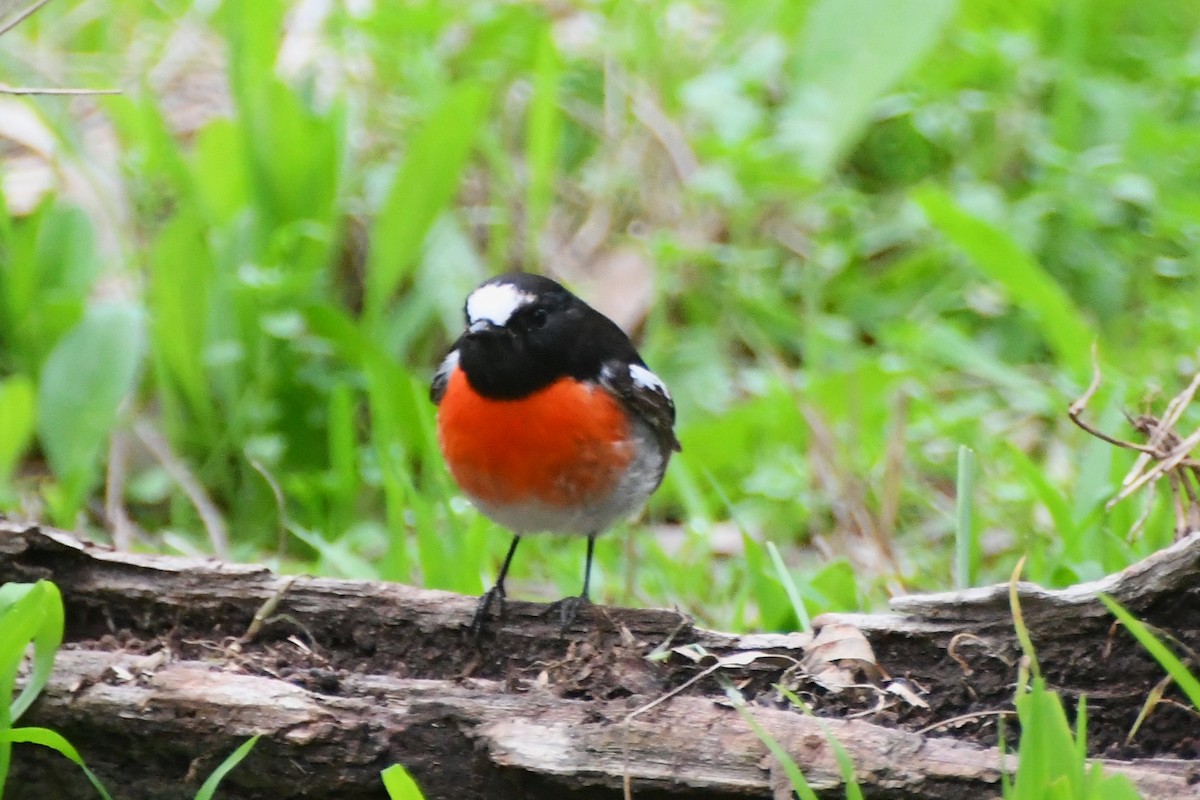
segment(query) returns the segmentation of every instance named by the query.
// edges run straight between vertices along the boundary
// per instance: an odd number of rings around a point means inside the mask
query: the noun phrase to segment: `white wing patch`
[[[484,321],[500,327],[506,325],[516,311],[536,299],[534,295],[520,290],[508,283],[489,283],[480,287],[470,294],[466,303],[466,312],[468,319],[468,326]]]
[[[446,390],[451,374],[459,363],[460,357],[458,349],[453,349],[443,360],[436,371],[431,385],[430,396],[435,405],[439,403]]]
[[[661,379],[648,369],[640,365],[634,364],[630,364],[629,369],[630,377],[635,385],[640,388],[652,390],[657,392],[670,399],[670,394]]]
[[[448,378],[451,373],[458,364],[460,359],[460,354],[458,349],[454,349],[448,353],[437,369],[436,376],[444,380]]]

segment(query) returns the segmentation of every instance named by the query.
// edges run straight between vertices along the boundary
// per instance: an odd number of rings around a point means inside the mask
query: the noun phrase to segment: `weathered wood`
[[[143,674],[144,657],[93,651],[66,651],[40,711],[53,719],[63,715],[143,725],[144,734],[171,737],[181,749],[229,748],[239,738],[266,731],[272,739],[237,782],[248,796],[378,796],[378,768],[396,760],[428,770],[479,754],[496,769],[478,769],[448,797],[498,797],[499,772],[509,769],[547,778],[545,785],[566,792],[588,787],[619,788],[628,775],[637,797],[646,792],[700,796],[768,796],[775,766],[751,728],[731,710],[702,697],[679,697],[627,722],[627,703],[566,701],[544,688],[513,694],[498,681],[472,680],[463,683],[375,676],[342,681],[343,696],[325,695],[270,678],[240,674],[198,662],[159,663]],[[1001,761],[996,751],[945,738],[925,737],[859,721],[823,721],[784,711],[755,708],[754,715],[803,765],[814,788],[837,788],[842,781],[821,724],[842,742],[854,759],[858,775],[873,796],[939,798],[994,795]],[[1113,765],[1136,780],[1148,796],[1166,797],[1186,790],[1190,766],[1186,762]],[[438,753],[429,750],[429,737],[410,735],[414,727],[441,729]],[[122,682],[113,681],[121,672],[141,677]],[[459,775],[463,766],[444,766]]]
[[[1103,592],[1131,610],[1144,611],[1155,603],[1200,589],[1200,532],[1195,532],[1164,549],[1159,551],[1121,571],[1096,580],[1053,591],[1025,581],[1017,583],[1023,614],[1029,624],[1057,629],[1078,630],[1081,620],[1111,622],[1111,615],[1096,597]],[[862,630],[889,633],[909,632],[915,635],[991,630],[1007,636],[1012,635],[1008,584],[1001,584],[964,590],[893,597],[890,603],[894,614],[866,614],[846,613],[826,615],[825,619],[835,619],[856,625]]]
[[[588,608],[565,637],[542,605],[515,602],[478,649],[464,636],[475,598],[393,584],[279,576],[259,567],[114,552],[77,541],[65,533],[0,522],[0,581],[51,578],[62,588],[68,611],[68,641],[47,691],[21,723],[47,725],[66,734],[116,795],[129,800],[188,797],[221,757],[250,734],[264,734],[251,756],[227,778],[223,798],[384,798],[378,770],[398,761],[412,770],[429,798],[616,798],[627,781],[635,798],[788,797],[783,771],[710,677],[641,713],[633,714],[704,669],[676,656],[663,664],[643,658],[654,645],[691,643],[720,658],[761,650],[775,655],[728,670],[760,702],[749,707],[755,719],[786,747],[824,796],[841,796],[841,780],[824,731],[834,734],[851,753],[863,791],[870,798],[997,797],[1002,758],[995,748],[955,739],[945,731],[923,734],[876,722],[941,722],[900,710],[861,719],[813,719],[770,702],[769,686],[787,665],[803,659],[810,635],[739,635],[696,629],[672,611]],[[949,691],[964,668],[994,672],[1001,687],[1013,677],[1011,624],[999,588],[900,601],[901,615],[827,615],[824,621],[852,621],[868,634],[881,665],[893,675],[908,674],[934,692]],[[1055,593],[1023,586],[1027,615],[1038,639],[1064,638],[1046,649],[1050,672],[1057,653],[1090,637],[1089,646],[1104,645],[1109,625],[1093,595],[1100,587],[1143,615],[1169,601],[1173,614],[1194,597],[1200,571],[1200,536],[1194,536],[1099,585]],[[92,797],[79,775],[44,750],[19,746],[11,785],[13,797]],[[1107,761],[1110,770],[1128,774],[1148,798],[1200,797],[1200,762],[1182,759]],[[251,641],[239,642],[264,600],[279,598],[278,615]],[[958,632],[973,638],[950,658],[946,648]],[[866,714],[878,699],[869,692],[856,702]],[[1141,684],[1161,673],[1147,660]],[[1091,675],[1077,662],[1063,675]],[[1200,736],[1192,719],[1179,736]],[[1058,687],[1070,696],[1077,686],[1058,679]]]

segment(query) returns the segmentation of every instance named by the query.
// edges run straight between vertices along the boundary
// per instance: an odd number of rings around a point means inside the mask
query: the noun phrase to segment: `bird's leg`
[[[560,614],[561,628],[564,633],[572,625],[580,609],[590,603],[589,595],[590,577],[596,534],[589,534],[587,540],[587,551],[585,567],[585,574],[583,588],[579,596],[565,598],[555,604],[558,608]]]
[[[482,595],[478,602],[471,626],[473,637],[478,641],[493,601],[497,601],[499,605],[498,616],[502,618],[505,611],[505,596],[504,581],[520,540],[520,535],[515,535],[508,550],[495,584],[492,588]]]

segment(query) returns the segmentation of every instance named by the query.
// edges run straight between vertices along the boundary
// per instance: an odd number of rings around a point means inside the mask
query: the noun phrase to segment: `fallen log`
[[[854,761],[858,781],[869,798],[998,797],[1001,770],[1013,765],[996,747],[996,716],[1010,708],[1018,655],[1004,586],[895,600],[892,614],[826,614],[819,626],[854,625],[870,642],[881,688],[889,675],[905,680],[909,692],[833,685],[813,671],[814,638],[807,634],[740,635],[698,629],[673,611],[588,607],[565,635],[543,605],[515,601],[477,647],[465,633],[476,599],[396,584],[280,576],[260,567],[115,552],[49,529],[0,521],[0,582],[52,579],[64,593],[68,634],[49,687],[21,723],[50,726],[68,737],[117,798],[187,798],[221,758],[251,734],[264,735],[246,761],[228,776],[221,792],[226,798],[385,798],[378,771],[394,763],[404,763],[430,798],[583,798],[629,795],[644,799],[791,797],[784,772],[731,702],[716,677],[727,674],[748,700],[748,712],[785,747],[823,796],[841,797],[841,777],[826,735],[837,736]],[[1095,592],[1102,590],[1193,648],[1200,643],[1200,533],[1101,582],[1053,592],[1021,584],[1022,605],[1049,683],[1068,699],[1088,694],[1091,746],[1111,771],[1127,774],[1147,798],[1200,797],[1200,721],[1184,705],[1165,703],[1148,716],[1133,746],[1123,739],[1162,670],[1123,632],[1115,631]],[[9,787],[17,798],[93,797],[82,777],[47,750],[19,746]],[[806,697],[822,719],[804,715],[779,698],[772,686],[781,680]]]

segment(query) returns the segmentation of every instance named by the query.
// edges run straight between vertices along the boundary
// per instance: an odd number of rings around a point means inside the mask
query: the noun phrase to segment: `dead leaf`
[[[809,645],[804,648],[806,655],[801,665],[810,678],[825,688],[835,692],[861,683],[860,674],[873,683],[886,675],[878,664],[869,642],[861,631],[853,625],[835,622],[823,626]]]

